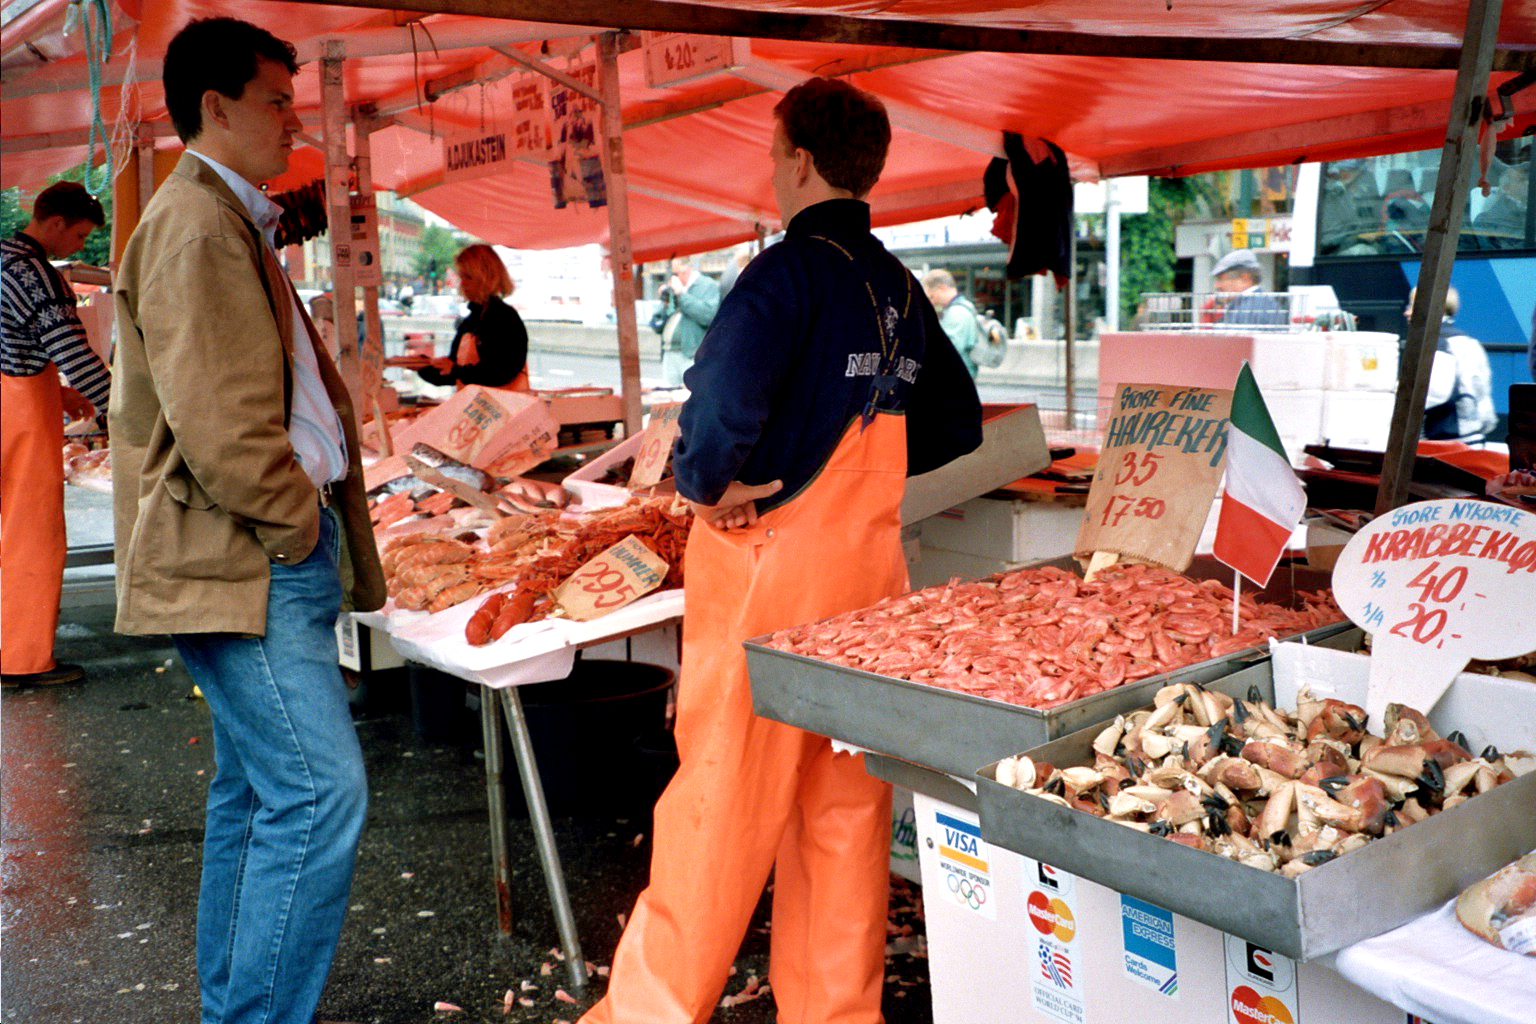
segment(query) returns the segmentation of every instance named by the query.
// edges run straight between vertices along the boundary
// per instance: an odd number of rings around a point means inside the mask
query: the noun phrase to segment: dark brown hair
[[[33,220],[42,221],[55,216],[63,217],[67,223],[72,225],[80,220],[88,220],[100,227],[105,225],[105,215],[101,202],[81,184],[73,181],[60,181],[43,190],[35,200],[32,214]]]
[[[885,108],[876,97],[838,79],[812,78],[792,88],[773,109],[791,147],[808,150],[818,173],[831,186],[851,192],[855,197],[864,198],[877,182],[884,165],[891,141],[891,128]]]
[[[280,64],[291,74],[298,73],[297,54],[293,45],[250,23],[235,18],[217,17],[191,21],[169,42],[163,64],[163,82],[167,109],[178,135],[184,143],[194,141],[202,131],[201,103],[205,92],[212,90],[237,101],[257,73],[257,58],[265,58]]]

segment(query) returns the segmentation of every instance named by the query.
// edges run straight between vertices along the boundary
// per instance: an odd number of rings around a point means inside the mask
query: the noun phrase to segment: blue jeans
[[[315,551],[298,566],[272,565],[266,635],[180,634],[173,640],[211,710],[216,773],[209,789],[197,927],[197,953],[203,1024],[310,1024],[327,977],[344,918],[367,797],[363,761],[337,659],[334,624],[340,610],[341,590],[337,566],[340,529],[332,511],[325,509]]]

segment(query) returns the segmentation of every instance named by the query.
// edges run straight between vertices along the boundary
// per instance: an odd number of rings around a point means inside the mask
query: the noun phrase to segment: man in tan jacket
[[[188,152],[153,197],[125,250],[116,284],[118,339],[111,398],[119,630],[131,634],[169,634],[210,706],[217,772],[209,790],[197,930],[203,1024],[310,1024],[325,983],[343,920],[366,803],[363,763],[338,665],[333,625],[343,607],[372,610],[384,602],[383,580],[368,523],[356,427],[349,398],[271,247],[279,209],[256,186],[285,170],[299,121],[293,110],[294,49],[263,30],[232,18],[194,20],[170,42],[163,65],[167,107]]]

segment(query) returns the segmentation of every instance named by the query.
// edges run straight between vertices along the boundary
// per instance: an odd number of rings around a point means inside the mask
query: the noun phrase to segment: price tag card
[[[554,591],[555,601],[569,618],[579,621],[589,621],[622,607],[660,586],[669,568],[668,563],[643,545],[637,538],[630,536],[612,546],[586,563]]]
[[[682,407],[681,403],[669,403],[653,406],[628,483],[629,489],[639,489],[653,486],[660,481],[679,431],[679,416]]]
[[[1188,567],[1212,503],[1225,460],[1232,390],[1124,383],[1118,387],[1113,399],[1108,428],[1074,551],[1080,559],[1100,550],[1182,571]]]
[[[652,88],[681,83],[746,65],[749,54],[747,40],[737,37],[700,35],[662,31],[643,31],[641,35],[645,59],[646,84]]]
[[[1403,703],[1427,714],[1471,658],[1494,660],[1517,656],[1536,649],[1536,617],[1531,611],[1536,590],[1536,515],[1510,507],[1476,499],[1442,499],[1403,506],[1371,522],[1351,538],[1341,553],[1333,575],[1334,596],[1350,620],[1373,635],[1366,711],[1379,724],[1388,702]]]

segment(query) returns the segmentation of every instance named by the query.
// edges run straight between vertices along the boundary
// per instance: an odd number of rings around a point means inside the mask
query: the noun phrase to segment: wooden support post
[[[382,324],[379,311],[379,286],[371,273],[363,289],[364,315],[364,337],[361,345],[359,370],[361,391],[358,395],[358,420],[368,413],[373,416],[380,452],[386,456],[394,454],[379,395],[381,386],[384,354]],[[364,111],[354,118],[355,158],[358,193],[373,204],[375,196],[371,173],[370,137],[373,124],[372,113]],[[376,215],[369,221],[363,245],[370,255],[382,281],[382,255],[380,251],[377,228],[378,220]],[[338,338],[347,339],[352,335],[338,334]]]
[[[618,71],[619,33],[605,32],[598,37],[599,64],[598,77],[601,105],[604,171],[609,219],[609,255],[612,274],[617,325],[622,395],[626,438],[640,431],[641,411],[640,360],[635,310],[636,291],[630,229]]]
[[[1399,381],[1375,509],[1378,516],[1406,502],[1423,417],[1430,373],[1438,338],[1478,142],[1479,127],[1488,102],[1487,89],[1503,0],[1470,0],[1467,25],[1439,170],[1408,333],[1400,360]]]
[[[355,342],[356,299],[354,290],[350,230],[350,202],[351,162],[348,154],[346,135],[347,113],[343,89],[343,44],[337,40],[327,40],[324,45],[321,82],[323,135],[325,148],[328,231],[332,262],[333,303],[336,333],[341,353],[339,370],[358,411],[364,408],[360,360]]]

